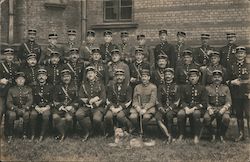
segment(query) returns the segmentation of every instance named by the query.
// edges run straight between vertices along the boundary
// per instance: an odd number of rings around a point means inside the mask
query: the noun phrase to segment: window
[[[45,7],[50,8],[60,8],[64,9],[66,6],[67,0],[45,0],[45,5],[44,3]]]
[[[132,19],[132,0],[104,0],[104,21],[110,22],[125,21],[131,21]]]

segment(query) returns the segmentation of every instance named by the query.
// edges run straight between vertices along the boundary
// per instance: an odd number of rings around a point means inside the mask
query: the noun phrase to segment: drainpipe
[[[13,44],[14,27],[14,0],[9,0],[9,29],[8,38],[8,42],[9,44]]]
[[[81,42],[85,41],[86,36],[87,20],[87,0],[82,0],[81,3]]]

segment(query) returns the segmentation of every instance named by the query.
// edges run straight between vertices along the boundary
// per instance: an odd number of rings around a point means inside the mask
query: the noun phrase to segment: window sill
[[[129,23],[125,22],[117,22],[115,23],[107,23],[92,25],[91,28],[94,29],[108,29],[106,28],[111,29],[115,29],[130,28],[136,28],[138,27],[138,23],[134,23],[130,22]]]
[[[66,8],[66,4],[50,3],[44,3],[44,6],[47,8],[51,8],[64,9]]]

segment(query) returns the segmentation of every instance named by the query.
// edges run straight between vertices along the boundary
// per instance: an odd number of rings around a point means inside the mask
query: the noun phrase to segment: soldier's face
[[[88,71],[87,74],[87,76],[88,80],[93,81],[96,77],[96,72],[92,71]]]
[[[139,62],[143,60],[144,56],[141,52],[137,52],[135,55],[136,60]]]
[[[127,43],[129,39],[130,38],[126,36],[122,36],[124,37],[121,37],[122,43]]]
[[[29,58],[27,61],[28,65],[30,66],[34,66],[38,63],[37,62],[36,58]]]
[[[62,76],[62,79],[63,83],[68,84],[70,83],[71,79],[71,75],[67,74],[66,74]]]
[[[214,75],[212,79],[213,83],[218,84],[220,84],[222,81],[223,80],[221,75]]]
[[[118,62],[120,59],[120,54],[118,53],[113,53],[112,56],[112,61],[114,62]]]
[[[183,58],[184,63],[187,64],[191,64],[192,63],[192,59],[193,59],[191,56],[187,55],[186,54]]]
[[[94,43],[95,41],[95,37],[94,36],[90,36],[90,35],[86,37],[87,42],[90,43]]]
[[[160,40],[163,42],[167,40],[167,34],[165,33],[163,33],[159,35]]]
[[[6,61],[9,62],[13,61],[14,57],[14,55],[9,53],[10,54],[6,54],[5,57]]]
[[[70,55],[70,59],[74,62],[76,62],[79,58],[79,54],[78,53],[74,53]]]
[[[246,52],[244,51],[238,51],[235,55],[238,61],[239,60],[244,60],[246,57]]]
[[[184,43],[186,38],[180,35],[177,36],[177,41],[180,43]]]
[[[146,41],[146,39],[144,38],[140,38],[138,41],[138,43],[140,46],[145,45]]]
[[[76,35],[68,35],[69,42],[70,41],[74,41],[76,39]]]
[[[120,74],[118,75],[116,75],[117,84],[118,83],[122,83],[124,81],[125,77],[124,75]]]
[[[36,34],[34,33],[30,33],[28,34],[28,38],[30,41],[34,41],[36,36]]]
[[[25,78],[20,76],[21,77],[16,78],[16,80],[15,80],[18,86],[23,86],[25,82]]]
[[[52,64],[58,64],[58,63],[60,60],[60,58],[56,56],[53,56],[53,58],[52,56],[50,60]]]
[[[142,79],[141,77],[142,81],[143,84],[148,84],[150,79],[150,76],[148,75],[144,75],[146,74],[142,75]]]
[[[104,36],[104,39],[105,43],[110,43],[112,40],[112,36],[111,35],[108,35]]]
[[[42,83],[46,82],[47,78],[47,75],[45,74],[39,74],[38,76],[38,80],[41,84]]]
[[[96,52],[92,54],[92,57],[94,61],[98,61],[102,58],[101,57],[100,53]]]
[[[218,64],[220,61],[220,57],[218,56],[211,56],[210,60],[213,65]]]
[[[165,72],[164,77],[165,75],[165,79],[168,83],[168,81],[172,81],[174,78],[174,74],[171,72]]]
[[[232,44],[235,43],[236,39],[236,37],[229,37],[227,38],[228,42],[228,43]]]
[[[168,63],[166,59],[161,59],[163,58],[157,60],[159,61],[157,63],[159,68],[166,68]]]
[[[48,41],[50,44],[56,45],[57,43],[57,38],[49,38]]]
[[[205,38],[201,38],[201,40],[202,44],[207,45],[209,41],[209,39]]]
[[[197,74],[190,74],[189,79],[190,83],[194,85],[194,84],[198,83],[199,77]]]

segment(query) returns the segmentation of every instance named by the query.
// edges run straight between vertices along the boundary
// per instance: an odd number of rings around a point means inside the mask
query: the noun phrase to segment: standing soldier
[[[180,142],[183,138],[184,132],[185,132],[186,122],[186,117],[188,117],[190,122],[190,124],[194,134],[194,142],[195,144],[199,143],[199,139],[198,137],[200,129],[200,119],[206,108],[207,104],[207,95],[205,87],[199,84],[200,71],[196,69],[190,69],[188,75],[190,83],[185,85],[181,87],[181,106],[180,104],[181,110],[178,112],[177,117],[178,123],[180,130],[179,140]]]
[[[236,33],[227,33],[227,42],[228,42],[226,46],[225,46],[220,49],[221,59],[221,63],[224,67],[229,68],[231,67],[231,63],[234,63],[236,59],[235,57],[236,49],[237,45],[235,44],[236,40]]]
[[[97,74],[95,68],[92,66],[88,66],[86,69],[86,75],[87,79],[83,82],[80,88],[79,95],[80,101],[81,99],[80,106],[80,107],[76,113],[76,117],[79,123],[82,128],[85,128],[86,135],[84,139],[83,138],[84,142],[88,137],[91,126],[90,120],[94,123],[92,123],[94,130],[102,130],[104,133],[103,119],[105,112],[106,93],[104,84],[100,81],[97,78]]]
[[[26,139],[27,137],[27,133],[29,121],[30,109],[32,105],[33,101],[32,89],[29,87],[25,85],[25,74],[22,72],[17,72],[16,74],[16,78],[15,80],[17,85],[9,89],[7,99],[7,109],[8,127],[9,125],[8,132],[8,142],[10,142],[12,138],[14,129],[14,121],[18,119],[19,119],[19,123],[23,123],[23,138]]]
[[[141,83],[141,75],[142,69],[150,69],[150,65],[146,62],[144,60],[144,52],[143,48],[142,48],[139,47],[135,49],[135,58],[134,62],[130,64],[130,77],[131,75],[130,81],[130,85],[132,86],[133,90],[135,86]]]
[[[208,96],[208,105],[207,110],[204,116],[204,122],[205,126],[207,126],[209,130],[212,135],[212,139],[211,142],[214,142],[216,138],[214,130],[212,124],[212,122],[215,118],[217,122],[217,132],[220,138],[221,142],[225,143],[224,139],[230,120],[230,115],[229,108],[230,108],[232,104],[230,91],[228,86],[222,84],[222,80],[223,72],[219,70],[214,70],[212,73],[213,77],[212,79],[213,83],[207,86],[206,87],[207,92]]]
[[[227,82],[230,88],[232,97],[232,104],[233,109],[236,113],[237,121],[239,132],[239,137],[235,139],[238,141],[242,140],[245,138],[244,127],[244,112],[247,119],[247,124],[249,128],[249,121],[250,111],[248,94],[249,92],[250,77],[249,76],[250,70],[250,66],[246,61],[246,56],[247,56],[245,47],[239,45],[236,49],[236,53],[235,55],[236,59],[232,64],[230,69],[229,70],[230,74],[229,75],[229,79]]]
[[[47,77],[48,79],[47,73],[47,69],[46,71],[45,67],[39,67],[38,72],[38,83],[33,89],[33,94],[34,100],[33,105],[33,109],[31,112],[30,116],[31,134],[31,140],[33,140],[35,136],[35,131],[37,124],[37,118],[40,117],[42,118],[42,125],[40,135],[39,141],[41,142],[43,139],[49,124],[49,119],[51,114],[50,110],[52,106],[53,96],[53,86],[47,82]]]
[[[159,56],[157,55],[163,54],[168,56],[170,63],[170,67],[175,68],[175,65],[177,60],[177,56],[175,55],[174,46],[167,41],[167,30],[160,30],[159,32],[160,44],[156,45],[154,51],[154,58],[156,58]]]
[[[134,58],[132,55],[132,47],[130,43],[129,45],[129,35],[128,31],[122,31],[120,34],[121,39],[121,43],[119,44],[118,45],[119,49],[121,53],[121,60],[128,64],[132,63],[132,62]]]
[[[79,49],[80,59],[80,60],[84,62],[84,63],[86,67],[87,63],[88,65],[92,57],[92,49],[95,43],[96,38],[95,37],[95,31],[91,30],[89,30],[87,31],[86,42],[83,42]]]
[[[132,100],[132,89],[129,85],[125,84],[125,71],[122,69],[116,69],[115,78],[116,76],[116,81],[109,84],[107,90],[108,88],[107,95],[107,110],[108,108],[106,115],[104,116],[104,120],[107,136],[112,134],[114,130],[112,129],[115,127],[121,127],[128,130],[128,132],[132,132],[132,124],[128,118],[127,119],[128,116]],[[117,123],[114,124],[113,121],[114,123],[117,119]]]
[[[32,87],[36,85],[37,85],[37,83],[38,69],[37,58],[36,54],[32,53],[27,56],[27,62],[26,67],[24,64],[24,70],[23,70],[26,76],[26,84]]]
[[[222,83],[226,83],[225,82],[227,79],[227,72],[226,68],[221,65],[220,62],[220,53],[216,51],[211,51],[210,55],[210,59],[209,64],[204,70],[202,76],[202,83],[203,85],[207,85],[212,84],[212,80],[213,76],[212,72],[215,70],[219,70],[222,71],[223,79]]]
[[[210,55],[209,51],[214,49],[209,45],[210,35],[211,34],[203,33],[205,34],[201,34],[201,47],[199,47],[194,50],[194,55],[193,53],[194,59],[194,61],[201,66],[205,68],[209,63],[209,53]]]
[[[77,45],[76,39],[77,31],[74,29],[68,29],[67,34],[68,32],[68,41],[64,47],[64,49],[65,59],[67,60],[69,59],[69,55],[70,49],[74,48],[78,48],[78,43]]]
[[[112,43],[113,38],[112,37],[112,31],[108,30],[105,30],[104,33],[104,44],[101,44],[100,46],[100,50],[102,57],[103,62],[106,63],[110,62],[111,60],[111,51],[116,48],[118,48],[118,46]]]
[[[129,117],[134,126],[137,126],[138,124],[138,117],[141,123],[142,122],[144,127],[146,127],[148,122],[154,117],[156,110],[157,91],[157,87],[154,84],[150,83],[150,71],[147,69],[143,69],[142,72],[142,83],[137,85],[134,89],[133,97],[133,101],[132,106],[133,106],[130,110],[130,115]]]
[[[184,50],[182,54],[183,56],[183,65],[177,67],[176,69],[175,76],[177,84],[183,85],[188,83],[189,81],[188,77],[188,73],[190,69],[199,69],[198,65],[195,64],[193,60],[192,51],[190,50]]]
[[[35,29],[29,29],[28,32],[28,40],[25,42],[21,44],[19,51],[18,58],[20,59],[21,63],[25,63],[28,55],[31,53],[36,53],[37,55],[38,62],[40,59],[42,50],[41,52],[41,46],[35,41],[36,37],[37,30]]]
[[[57,128],[61,135],[60,141],[61,143],[64,139],[68,130],[72,127],[73,123],[73,118],[75,111],[75,110],[78,106],[78,99],[76,96],[76,92],[75,87],[71,82],[71,71],[68,69],[63,69],[61,72],[62,85],[57,85],[55,88],[53,96],[54,101],[54,105],[53,120],[54,126]]]
[[[173,121],[174,117],[177,117],[177,114],[179,110],[180,96],[180,89],[178,85],[174,82],[174,69],[172,68],[166,68],[164,72],[164,75],[165,83],[159,86],[157,98],[159,103],[158,104],[158,110],[157,110],[155,118],[157,119],[158,123],[158,124],[162,129],[166,136],[169,136],[168,142],[170,143],[172,141],[173,133]],[[166,124],[167,126],[168,132],[165,132],[166,129],[164,127],[166,126],[162,123],[168,123]]]

